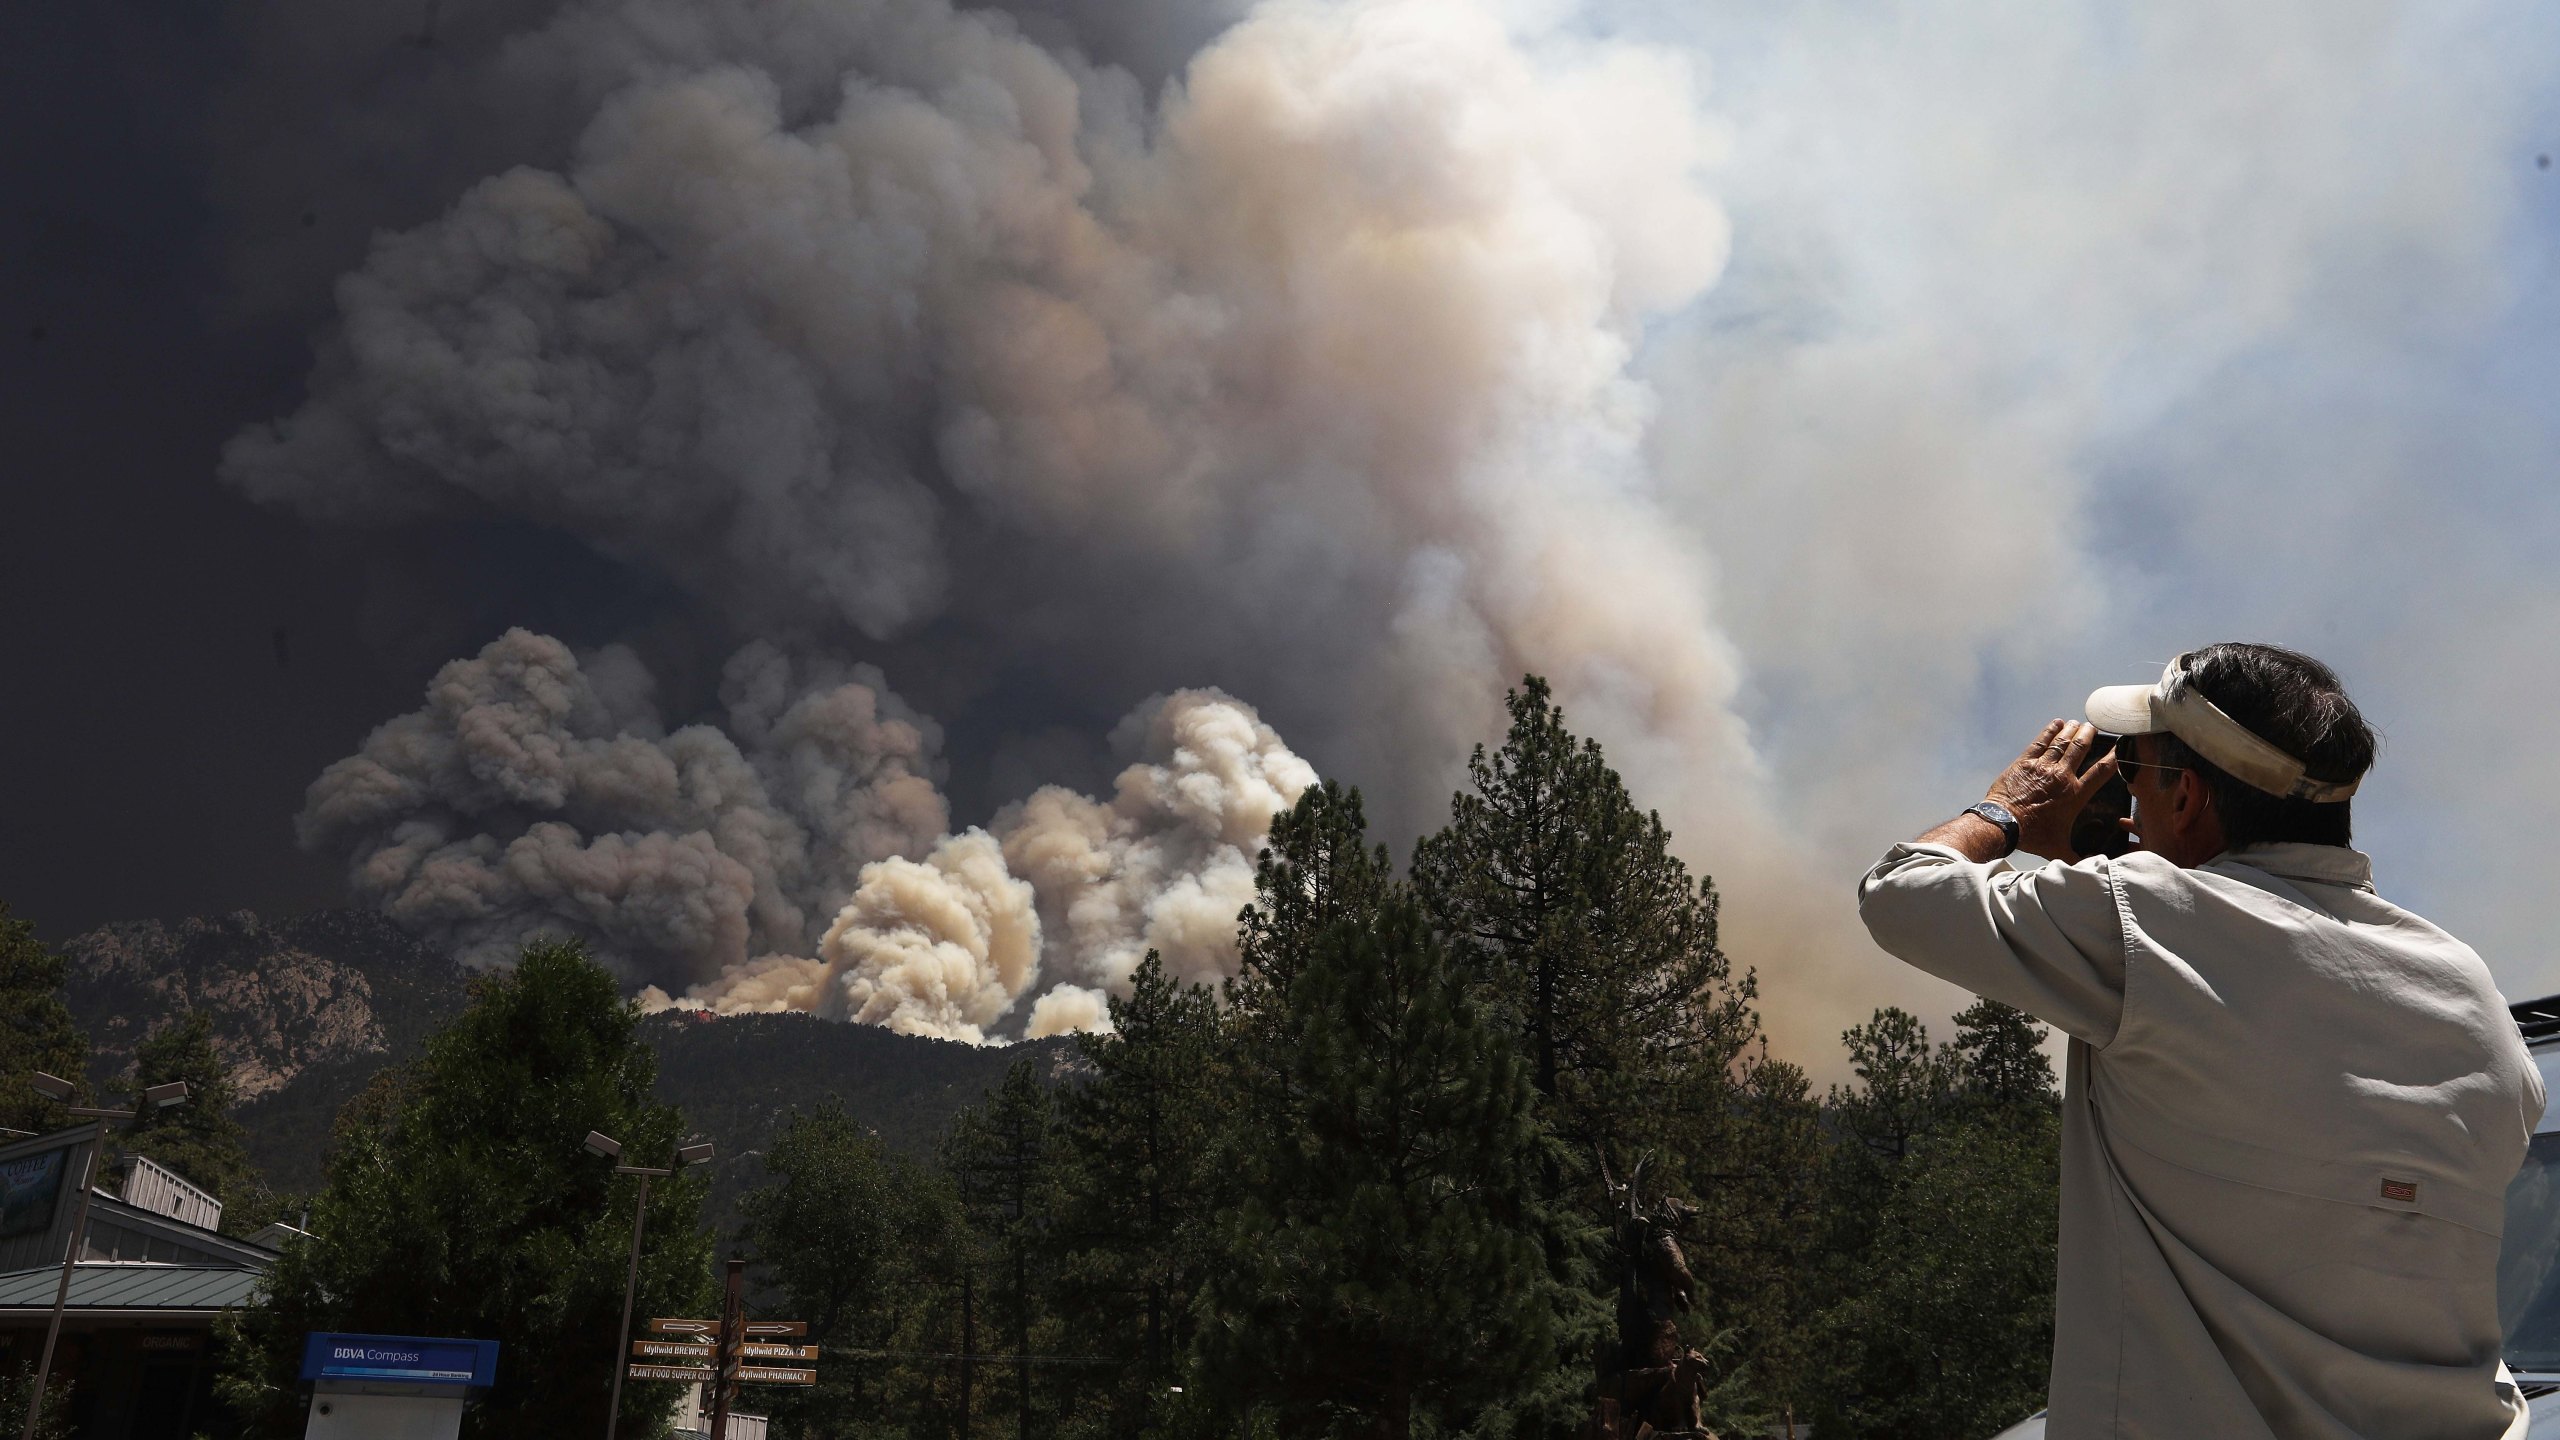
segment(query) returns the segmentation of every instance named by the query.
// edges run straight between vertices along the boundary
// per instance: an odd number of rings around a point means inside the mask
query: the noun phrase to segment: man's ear
[[[2211,790],[2193,768],[2179,770],[2177,778],[2175,812],[2181,821],[2191,824],[2200,819],[2211,806]]]

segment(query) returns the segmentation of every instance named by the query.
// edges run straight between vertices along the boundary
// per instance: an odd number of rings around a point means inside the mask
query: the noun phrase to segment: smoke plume
[[[892,638],[931,623],[1121,676],[1140,636],[1153,673],[1187,664],[1290,697],[1399,824],[1427,817],[1521,670],[1544,671],[1605,735],[1678,762],[1677,812],[1758,828],[1728,649],[1706,611],[1706,574],[1649,494],[1640,453],[1651,398],[1627,373],[1641,327],[1698,295],[1725,261],[1726,222],[1701,185],[1719,144],[1677,56],[1582,41],[1534,45],[1464,0],[1266,3],[1214,43],[1152,105],[1126,74],[1037,46],[1004,17],[924,0],[599,0],[562,9],[507,53],[593,108],[564,171],[519,166],[476,183],[438,220],[384,237],[339,288],[340,318],[300,411],[233,441],[225,473],[248,494],[330,520],[380,523],[493,509],[559,528],[687,586],[739,626]],[[1212,733],[1240,712],[1177,696],[1139,723],[1192,768],[1134,768],[1108,803],[1042,790],[991,822],[1010,871],[1031,883],[1062,983],[1107,993],[1150,947],[1194,979],[1226,969],[1258,835],[1308,775],[1267,729]],[[366,889],[424,924],[535,904],[603,935],[633,908],[699,906],[670,948],[704,985],[805,937],[846,869],[811,865],[812,885],[761,884],[761,862],[681,827],[647,843],[542,827],[482,832],[483,805],[374,842]],[[992,897],[967,927],[898,920],[916,947],[811,957],[878,985],[858,1009],[984,1027],[1000,990],[888,979],[965,952],[1001,976]],[[549,879],[553,854],[614,875],[621,888]],[[866,864],[917,849],[836,844],[830,856]],[[1038,1023],[1061,1026],[1091,1004],[1061,992]]]
[[[1951,1009],[1941,988],[1876,961],[1851,919],[1846,886],[1877,848],[1960,805],[2038,720],[2201,639],[2256,633],[2328,654],[2390,714],[2455,715],[2432,752],[2542,767],[2485,701],[2456,703],[2414,657],[2476,652],[2475,616],[2547,613],[2547,585],[2482,581],[2423,615],[2353,576],[2403,573],[2410,540],[2443,578],[2536,536],[2540,376],[2484,360],[2513,303],[2518,136],[2543,112],[2548,26],[2491,1],[2404,24],[2287,0],[2250,11],[2057,3],[2027,15],[1918,0],[1745,10],[1572,0],[1160,0],[1217,37],[1129,72],[1066,41],[1140,29],[1079,2],[961,11],[940,0],[456,0],[441,57],[364,124],[268,142],[349,152],[312,169],[354,175],[383,134],[452,134],[451,165],[400,198],[347,274],[300,408],[234,439],[224,472],[246,494],[334,523],[497,517],[562,533],[689,594],[721,628],[791,659],[758,716],[852,684],[913,747],[820,727],[826,802],[781,779],[783,744],[725,693],[716,731],[663,730],[628,659],[599,650],[553,701],[431,702],[323,779],[304,823],[393,914],[486,956],[535,919],[585,934],[684,1004],[818,1008],[936,1033],[996,1036],[1088,1025],[1146,948],[1195,978],[1221,973],[1258,829],[1312,762],[1364,789],[1389,841],[1434,825],[1472,744],[1497,737],[1503,686],[1536,670],[1725,891],[1728,947],[1762,971],[1779,1046],[1816,1061],[1876,1003]],[[933,730],[864,673],[808,670],[810,654],[881,662],[960,732],[1012,741],[1140,708],[1107,799],[1020,785],[957,817],[870,776],[940,777]],[[2447,842],[2397,857],[2447,894],[2531,894],[2499,860]],[[2405,475],[2508,475],[2500,503],[2447,504]],[[759,786],[595,780],[640,771],[751,775]],[[2406,793],[2479,792],[2465,760]],[[275,32],[322,47],[349,18]],[[1711,116],[1700,56],[1723,60]]]
[[[345,855],[356,894],[476,966],[503,965],[536,936],[579,937],[643,989],[648,1003],[733,1011],[799,1010],[977,1044],[1003,1025],[1035,1035],[1101,1027],[1146,950],[1161,951],[1172,974],[1207,985],[1236,972],[1235,914],[1251,898],[1253,864],[1273,821],[1315,776],[1247,706],[1215,692],[1188,691],[1145,701],[1112,737],[1130,761],[1107,803],[1051,785],[998,815],[993,828],[953,832],[938,786],[939,729],[890,692],[876,669],[792,659],[764,641],[743,648],[722,671],[723,724],[668,728],[655,706],[653,679],[629,649],[615,646],[581,658],[557,640],[516,629],[436,675],[421,709],[388,722],[313,784],[299,823],[307,846]],[[1015,1011],[1038,988],[1027,1019]]]
[[[313,784],[297,825],[306,847],[347,854],[354,891],[413,931],[451,946],[468,964],[503,964],[530,935],[548,932],[586,939],[635,979],[703,981],[737,969],[758,953],[812,949],[871,862],[931,846],[950,824],[937,782],[939,730],[896,698],[872,668],[797,664],[763,642],[742,649],[723,670],[726,729],[694,724],[669,730],[654,706],[652,678],[629,649],[610,647],[582,661],[556,640],[517,629],[437,673],[421,709],[387,722]]]

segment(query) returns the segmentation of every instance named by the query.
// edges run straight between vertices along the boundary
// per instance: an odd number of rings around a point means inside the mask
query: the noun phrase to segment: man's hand
[[[2081,858],[2069,841],[2073,823],[2094,793],[2117,773],[2112,752],[2092,767],[2085,764],[2098,732],[2092,724],[2056,720],[2049,723],[2034,742],[1992,784],[1985,797],[2005,805],[2020,823],[2020,849],[2070,863]]]
[[[2094,725],[2054,720],[1990,786],[1985,797],[2001,804],[2016,818],[2020,829],[2019,849],[2070,863],[2081,858],[2069,840],[2074,821],[2095,792],[2116,774],[2113,754],[2083,769],[2097,733]],[[1925,834],[1921,841],[1949,845],[1973,860],[1986,861],[2006,853],[2006,841],[1998,826],[1966,814]]]

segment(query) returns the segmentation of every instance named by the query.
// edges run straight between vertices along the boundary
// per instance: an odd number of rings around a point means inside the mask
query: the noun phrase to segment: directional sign
[[[715,1321],[673,1318],[652,1318],[649,1327],[652,1333],[663,1334],[710,1336],[718,1331],[719,1323]]]
[[[713,1347],[706,1343],[685,1343],[634,1339],[631,1343],[631,1355],[645,1359],[711,1359]]]
[[[803,1336],[807,1335],[807,1323],[802,1321],[748,1320],[742,1324],[742,1334],[748,1337]]]
[[[811,1345],[795,1345],[748,1342],[740,1346],[740,1356],[750,1360],[815,1361],[818,1357],[818,1347]]]
[[[787,1367],[740,1366],[736,1372],[736,1378],[742,1382],[810,1385],[816,1383],[815,1369]]]
[[[716,1379],[716,1372],[707,1367],[631,1363],[627,1368],[627,1378],[638,1380],[652,1380],[708,1383]]]

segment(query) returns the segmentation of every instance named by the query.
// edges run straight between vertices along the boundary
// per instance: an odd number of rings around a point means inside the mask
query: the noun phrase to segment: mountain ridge
[[[109,1089],[130,1069],[135,1048],[158,1026],[192,1008],[209,1013],[216,1051],[239,1083],[250,1157],[271,1185],[286,1192],[315,1190],[324,1180],[326,1148],[338,1110],[384,1069],[416,1057],[427,1038],[465,1006],[472,972],[376,914],[326,909],[273,919],[243,910],[176,921],[116,921],[65,941],[66,1001],[91,1042],[90,1078]],[[640,1033],[658,1055],[657,1096],[684,1108],[689,1129],[719,1150],[713,1178],[716,1213],[762,1178],[761,1156],[792,1111],[832,1097],[894,1149],[928,1154],[960,1111],[979,1100],[1019,1059],[1037,1059],[1053,1077],[1075,1064],[1071,1038],[983,1048],[792,1013],[719,1017],[672,1010],[643,1019]]]

